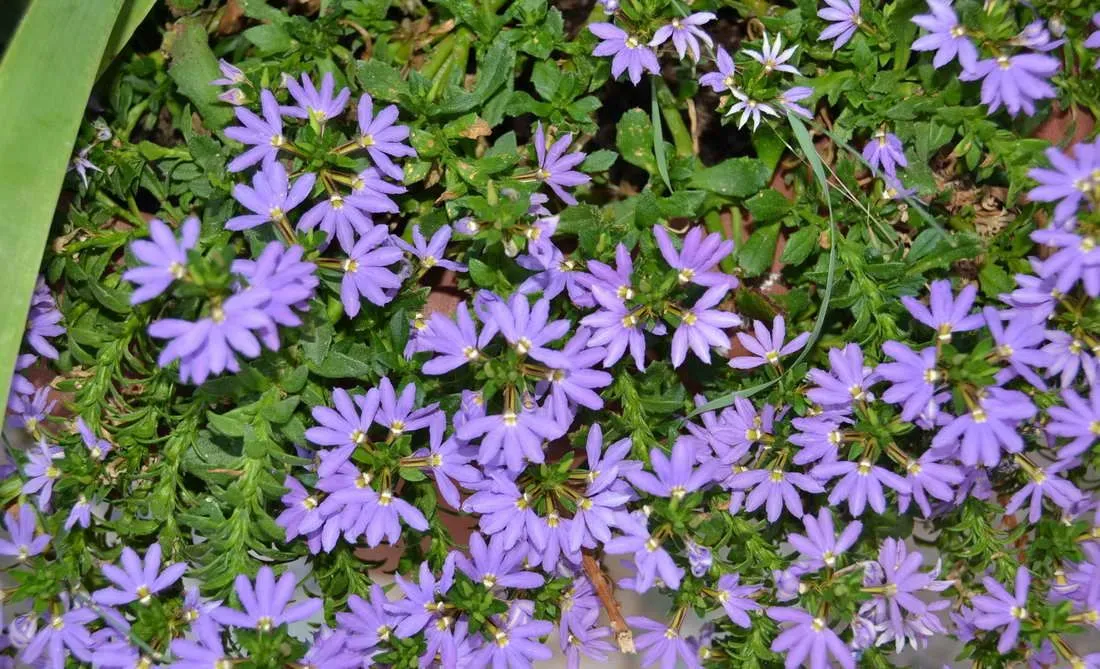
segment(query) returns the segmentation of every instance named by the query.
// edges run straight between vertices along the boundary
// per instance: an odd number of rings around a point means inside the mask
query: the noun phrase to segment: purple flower
[[[330,72],[323,75],[319,92],[315,87],[308,74],[302,73],[300,82],[293,77],[283,74],[283,81],[297,105],[283,106],[281,111],[284,115],[318,122],[322,122],[340,115],[346,106],[350,96],[350,90],[346,87],[334,96],[335,82],[334,75]]]
[[[397,289],[401,284],[401,278],[387,267],[403,259],[403,250],[394,246],[382,245],[388,238],[387,227],[379,225],[374,227],[362,237],[348,253],[348,257],[343,263],[342,267],[344,274],[341,283],[341,300],[345,311],[350,318],[357,316],[361,307],[361,297],[365,297],[373,304],[380,306],[387,304],[393,297],[385,291]]]
[[[594,333],[587,343],[589,347],[606,346],[606,355],[603,362],[605,367],[609,367],[619,361],[629,346],[630,352],[639,371],[645,368],[645,338],[639,319],[632,309],[627,308],[622,300],[610,292],[597,285],[592,287],[591,292],[601,309],[582,318],[581,324],[594,328]]]
[[[1066,407],[1052,406],[1047,410],[1051,420],[1046,427],[1048,434],[1058,437],[1072,438],[1071,442],[1063,446],[1058,454],[1059,458],[1066,459],[1073,458],[1083,454],[1091,448],[1094,443],[1100,440],[1100,389],[1093,388],[1088,403],[1072,389],[1064,389],[1061,395]]]
[[[982,80],[981,101],[988,106],[990,113],[997,111],[1003,105],[1013,117],[1022,110],[1029,116],[1035,113],[1035,101],[1055,97],[1055,90],[1046,80],[1060,68],[1060,61],[1052,57],[1034,53],[1026,53],[1012,56],[1002,55],[980,61],[971,68],[964,71],[958,78],[963,81]]]
[[[491,640],[476,650],[470,660],[470,666],[517,667],[532,667],[536,661],[543,662],[551,659],[553,655],[550,649],[538,639],[551,633],[553,629],[552,623],[540,620],[527,620],[525,616],[511,616],[506,625],[499,622],[494,626],[496,631],[492,633]]]
[[[542,521],[531,508],[531,498],[525,493],[520,491],[514,482],[505,478],[503,474],[493,473],[488,478],[488,486],[480,490],[465,500],[462,506],[463,511],[480,514],[479,525],[481,531],[490,536],[501,533],[503,537],[502,549],[511,549],[521,538],[532,537],[543,531]]]
[[[636,85],[640,82],[644,70],[659,75],[660,67],[654,52],[637,39],[611,23],[595,23],[588,26],[589,30],[602,41],[593,49],[593,55],[601,57],[613,56],[612,67],[612,76],[616,78],[627,70],[632,83]]]
[[[267,245],[256,260],[235,260],[232,264],[232,271],[245,279],[248,285],[243,290],[263,290],[270,296],[263,310],[276,324],[291,327],[301,326],[302,322],[296,311],[307,311],[319,281],[315,274],[316,265],[302,260],[304,249],[297,244],[287,248],[281,242],[273,241]],[[277,339],[277,332],[272,329],[264,335],[265,341],[269,337]]]
[[[782,35],[776,35],[775,43],[770,43],[766,30],[763,35],[763,46],[761,51],[750,49],[743,49],[744,53],[763,65],[764,74],[769,74],[774,71],[785,72],[796,75],[800,74],[797,68],[787,63],[797,49],[797,44],[782,51]]]
[[[279,344],[275,322],[264,309],[271,297],[266,290],[252,289],[231,296],[219,304],[212,305],[208,316],[196,322],[174,319],[162,319],[149,325],[149,333],[151,337],[171,340],[158,356],[158,365],[165,367],[175,360],[180,359],[180,379],[185,382],[203,383],[211,374],[219,374],[226,370],[236,372],[240,369],[235,352],[253,359],[262,351],[254,332],[260,332],[267,347],[276,350]]]
[[[61,471],[53,462],[64,458],[64,451],[60,448],[48,443],[44,438],[39,441],[37,450],[29,452],[27,462],[24,466],[23,473],[27,480],[23,484],[21,492],[28,495],[38,493],[37,507],[41,510],[46,510],[49,506],[54,482],[61,476]]]
[[[604,406],[604,402],[596,390],[610,385],[613,378],[608,372],[591,369],[605,357],[605,349],[587,346],[592,333],[588,328],[580,327],[561,352],[570,360],[567,367],[549,370],[547,374],[547,381],[538,386],[540,393],[545,390],[544,385],[549,388],[550,405],[554,419],[561,424],[566,425],[572,422],[577,404],[596,411]]]
[[[314,637],[312,646],[305,655],[296,665],[304,669],[355,669],[362,666],[363,658],[357,653],[353,653],[347,646],[347,634],[344,630],[331,631],[323,627]]]
[[[183,222],[181,229],[181,238],[177,240],[168,226],[158,219],[150,219],[149,226],[151,240],[136,240],[131,245],[131,252],[143,265],[126,271],[123,275],[123,279],[139,286],[131,296],[130,303],[136,305],[160,295],[175,281],[184,278],[187,273],[187,252],[194,247],[199,236],[200,223],[196,217],[190,217]]]
[[[632,554],[637,573],[633,581],[634,590],[643,593],[651,589],[658,575],[667,587],[677,590],[685,571],[676,565],[669,553],[661,546],[661,540],[651,535],[647,526],[647,518],[641,513],[629,514],[621,511],[616,518],[615,525],[625,534],[613,538],[603,546],[607,554]]]
[[[934,67],[938,69],[957,57],[964,71],[973,69],[979,57],[977,49],[968,36],[966,27],[961,24],[952,6],[951,0],[928,0],[929,9],[933,13],[914,16],[913,22],[930,33],[914,41],[911,48],[915,51],[936,51],[933,60]]]
[[[227,168],[229,172],[238,172],[263,161],[275,161],[280,148],[287,143],[283,133],[283,125],[279,106],[272,92],[264,88],[260,95],[263,119],[244,107],[236,107],[235,113],[242,126],[234,126],[225,129],[225,136],[251,147],[229,163]]]
[[[546,299],[553,299],[566,290],[572,302],[578,306],[590,307],[596,304],[584,284],[585,275],[577,262],[565,256],[553,243],[547,241],[542,243],[529,245],[530,253],[516,257],[517,264],[526,269],[538,272],[527,278],[516,290],[524,295],[541,292]]]
[[[786,539],[800,554],[802,558],[796,565],[801,573],[809,573],[825,567],[832,569],[836,567],[838,557],[848,551],[857,541],[862,529],[862,523],[858,521],[851,522],[837,535],[834,525],[832,512],[827,508],[821,508],[816,519],[808,513],[802,517],[806,534],[789,534]]]
[[[566,320],[549,321],[550,301],[544,298],[537,300],[532,307],[525,295],[516,293],[506,302],[500,301],[490,304],[489,311],[495,323],[505,338],[521,356],[525,355],[552,367],[563,368],[568,366],[569,361],[561,352],[548,349],[545,345],[562,337],[569,331],[570,323]]]
[[[882,195],[883,199],[898,201],[907,199],[917,193],[917,189],[913,188],[906,188],[896,175],[883,174],[882,177],[884,184]]]
[[[92,662],[92,648],[94,641],[85,626],[98,618],[97,614],[90,608],[84,607],[69,608],[67,596],[62,595],[65,611],[58,611],[50,615],[18,657],[31,666],[37,665],[36,661],[45,653],[46,661],[51,669],[63,669],[69,654],[84,662]]]
[[[234,582],[234,588],[243,611],[222,605],[212,612],[211,617],[220,624],[243,628],[256,629],[263,632],[272,630],[282,625],[305,620],[322,610],[322,599],[312,598],[291,606],[290,602],[298,581],[292,573],[286,572],[277,581],[271,568],[263,565],[258,572],[254,584],[243,574],[237,576]]]
[[[318,472],[319,477],[328,477],[348,461],[358,446],[368,441],[367,432],[375,418],[379,405],[378,390],[372,389],[365,395],[350,396],[344,389],[335,389],[332,394],[334,409],[323,406],[313,407],[312,416],[321,425],[306,430],[305,438],[314,444],[337,447],[336,450],[323,452]]]
[[[690,51],[693,60],[698,61],[700,57],[700,40],[710,48],[714,43],[709,35],[699,27],[717,18],[715,14],[710,12],[697,12],[686,17],[673,19],[670,24],[666,24],[658,29],[649,43],[650,47],[656,47],[671,39],[680,59],[684,59],[686,51]]]
[[[1003,654],[1008,652],[1016,645],[1021,621],[1028,618],[1027,601],[1031,579],[1026,567],[1021,565],[1016,572],[1014,596],[1008,593],[1002,585],[989,576],[982,579],[988,594],[974,597],[972,601],[976,614],[973,623],[977,628],[985,630],[995,630],[1003,627],[997,647],[998,651]]]
[[[1084,43],[1084,47],[1091,49],[1100,49],[1100,30],[1096,30],[1088,37]],[[1100,26],[1100,13],[1098,13],[1093,15],[1092,20],[1093,25]],[[1095,66],[1096,69],[1100,69],[1100,59],[1098,59]]]
[[[176,639],[171,642],[171,651],[177,660],[171,665],[171,669],[209,669],[220,666],[232,666],[232,660],[225,651],[222,642],[221,630],[210,618],[203,618],[192,627],[197,640]]]
[[[77,525],[86,529],[91,524],[91,505],[84,495],[80,495],[75,503],[72,507],[69,514],[66,519],[64,526],[65,530],[70,530]]]
[[[914,593],[925,589],[932,585],[932,577],[927,573],[918,572],[923,559],[919,551],[908,553],[904,542],[887,537],[880,548],[878,561],[865,570],[864,590],[876,596],[860,608],[861,613],[876,612],[875,618],[886,624],[894,636],[901,638],[905,636],[903,611],[913,615],[923,615],[927,607]]]
[[[766,324],[760,321],[753,321],[754,336],[746,333],[737,333],[737,337],[743,347],[754,355],[734,357],[730,361],[729,366],[739,369],[752,369],[766,364],[778,367],[780,358],[801,350],[809,339],[810,333],[802,333],[784,345],[786,331],[785,320],[782,315],[776,315],[773,320],[771,332]]]
[[[738,122],[738,128],[742,128],[750,118],[753,120],[753,128],[754,132],[758,128],[762,118],[762,113],[772,116],[778,117],[779,113],[771,106],[758,100],[753,99],[738,89],[734,89],[730,91],[738,101],[732,105],[726,113],[727,116],[731,116],[738,112],[742,113]]]
[[[734,88],[736,67],[732,58],[724,48],[719,46],[716,51],[716,60],[717,70],[703,75],[699,80],[699,85],[709,87],[716,93],[722,94]]]
[[[1083,341],[1068,333],[1056,330],[1047,331],[1048,344],[1041,349],[1051,356],[1051,362],[1048,366],[1048,375],[1060,374],[1060,384],[1064,388],[1072,384],[1082,370],[1090,385],[1095,384],[1097,376],[1097,360],[1088,353],[1088,348]]]
[[[906,167],[908,165],[901,140],[894,134],[879,130],[872,137],[865,146],[862,154],[864,159],[869,165],[872,171],[877,174],[881,171],[890,176],[895,175],[897,166]]]
[[[671,344],[671,361],[674,368],[680,366],[684,361],[689,347],[696,356],[706,364],[710,363],[710,346],[724,350],[729,347],[729,337],[722,330],[739,326],[742,319],[735,314],[712,308],[720,303],[728,291],[727,285],[719,285],[708,289],[696,302],[694,306],[680,314],[680,323],[674,332]]]
[[[813,669],[827,669],[829,665],[827,657],[831,655],[844,669],[855,669],[855,660],[852,652],[829,627],[826,620],[816,617],[801,609],[784,607],[769,607],[767,611],[768,616],[779,623],[788,623],[784,630],[775,638],[770,647],[772,651],[786,654],[784,662],[786,669],[793,669],[807,663]]]
[[[488,545],[480,533],[473,532],[469,540],[469,558],[458,553],[456,557],[456,566],[473,581],[480,582],[487,588],[491,589],[495,587],[529,589],[537,588],[546,581],[542,575],[522,569],[525,556],[521,546],[505,551],[501,535],[492,536]]]
[[[1026,395],[1018,391],[990,388],[968,412],[953,419],[933,438],[932,446],[936,448],[959,449],[958,457],[963,464],[974,466],[980,462],[988,467],[995,467],[1001,460],[1002,450],[1012,453],[1018,453],[1023,450],[1024,443],[1016,428],[1019,422],[1034,417],[1037,412],[1036,407]]]
[[[854,401],[864,402],[872,399],[867,390],[875,382],[876,378],[871,368],[864,365],[864,358],[862,350],[857,343],[849,343],[842,349],[832,348],[829,352],[830,369],[828,373],[818,369],[809,370],[809,379],[817,385],[806,393],[809,398],[822,406],[848,410]]]
[[[901,300],[904,306],[917,321],[935,330],[939,340],[944,343],[950,343],[952,333],[969,331],[978,329],[984,325],[983,317],[979,314],[968,315],[977,294],[977,286],[970,284],[964,286],[957,297],[953,295],[950,280],[937,280],[930,285],[930,303],[928,307],[910,296],[903,296]]]
[[[659,448],[652,449],[650,455],[652,474],[643,470],[637,470],[627,473],[627,479],[637,488],[651,495],[668,499],[681,500],[689,493],[697,491],[713,481],[713,471],[708,465],[697,466],[695,462],[695,454],[691,443],[685,440],[677,440],[671,451],[671,457],[666,456]]]
[[[825,0],[827,6],[819,11],[817,16],[832,24],[823,30],[818,39],[820,41],[834,39],[833,50],[837,50],[846,44],[854,35],[856,31],[862,24],[862,19],[860,15],[860,0]]]
[[[293,477],[288,475],[284,480],[284,487],[290,491],[281,497],[281,502],[287,507],[276,519],[276,524],[286,529],[286,540],[289,541],[300,535],[308,535],[320,527],[324,519],[318,509],[319,503],[318,499],[312,495]]]
[[[1093,143],[1083,142],[1074,145],[1072,157],[1053,147],[1047,149],[1045,154],[1053,169],[1037,168],[1030,169],[1027,175],[1039,183],[1037,187],[1028,192],[1028,197],[1032,200],[1043,202],[1057,202],[1054,212],[1054,220],[1058,223],[1063,223],[1073,218],[1083,201],[1090,202],[1086,197],[1095,180],[1094,173],[1100,166],[1100,139]]]
[[[433,404],[415,410],[416,386],[413,382],[405,385],[400,395],[396,395],[395,390],[388,377],[383,377],[378,384],[379,408],[374,418],[376,424],[390,430],[390,439],[395,438],[406,432],[418,430],[428,426],[436,413],[438,405]]]
[[[965,477],[960,468],[940,462],[946,455],[942,450],[930,449],[921,455],[919,459],[909,461],[906,468],[907,472],[906,480],[910,486],[910,494],[899,494],[899,511],[906,512],[911,498],[915,501],[926,519],[933,513],[928,499],[929,495],[943,502],[951,502],[955,496],[954,486],[960,485]]]
[[[759,585],[739,585],[740,574],[728,573],[721,576],[716,585],[716,598],[734,624],[746,629],[752,626],[747,613],[762,608],[750,597],[764,588]]]
[[[882,486],[890,488],[901,494],[910,492],[909,483],[900,476],[867,460],[857,462],[845,461],[817,465],[810,473],[817,479],[826,480],[839,476],[841,477],[834,487],[828,498],[830,504],[835,505],[847,499],[850,513],[854,516],[862,515],[867,504],[879,514],[885,513],[886,501]]]
[[[433,620],[442,615],[444,608],[441,604],[440,598],[446,595],[454,582],[455,555],[449,555],[446,559],[437,582],[430,565],[426,562],[422,562],[419,568],[419,582],[407,580],[399,574],[394,574],[394,580],[406,597],[390,605],[392,612],[405,615],[395,629],[395,635],[400,638],[408,638],[419,632]]]
[[[1069,293],[1078,281],[1084,279],[1086,293],[1092,298],[1100,294],[1100,244],[1095,236],[1083,236],[1067,230],[1047,229],[1034,231],[1031,236],[1032,240],[1057,250],[1041,263],[1042,276],[1058,276],[1054,287],[1062,293]]]
[[[349,612],[336,612],[336,618],[340,628],[347,633],[347,648],[359,651],[369,650],[388,640],[396,627],[399,618],[386,611],[390,603],[380,586],[372,583],[369,600],[353,594],[348,598],[347,605]]]
[[[717,233],[705,234],[702,226],[694,226],[684,238],[682,250],[677,251],[665,229],[658,224],[652,229],[655,239],[662,256],[670,267],[678,271],[678,280],[680,284],[693,283],[701,286],[710,287],[724,285],[734,289],[737,285],[734,277],[715,270],[718,263],[733,252],[734,244],[731,240],[723,240],[721,235]]]
[[[386,181],[375,167],[362,170],[352,181],[352,191],[348,199],[349,203],[365,212],[372,213],[397,213],[399,209],[398,205],[390,196],[404,193],[408,190],[403,186]]]
[[[599,609],[582,609],[572,619],[576,621],[573,625],[559,624],[560,647],[567,660],[567,669],[580,669],[582,655],[596,662],[603,663],[607,661],[608,653],[614,652],[616,648],[602,639],[610,636],[610,630],[606,627],[596,627],[600,614]]]
[[[403,181],[403,170],[392,161],[390,157],[407,157],[416,156],[415,150],[404,142],[410,135],[409,127],[395,124],[400,113],[396,105],[390,105],[374,116],[373,111],[373,101],[369,94],[363,94],[358,104],[358,120],[360,135],[356,140],[359,147],[366,149],[371,159],[382,173],[397,181]]]
[[[572,141],[573,135],[569,133],[559,139],[547,148],[545,135],[541,123],[537,125],[534,141],[538,165],[535,175],[538,180],[547,184],[566,204],[573,205],[577,204],[577,200],[563,189],[567,187],[573,187],[587,183],[592,180],[589,176],[573,169],[584,160],[585,154],[581,152],[566,153]],[[609,24],[594,24],[589,28],[596,32],[595,27]],[[649,51],[642,47],[643,51],[652,55]],[[620,60],[616,55],[615,63]]]
[[[181,578],[187,567],[187,563],[174,563],[167,565],[161,570],[161,548],[159,543],[153,543],[147,550],[143,561],[134,550],[124,546],[121,556],[122,569],[109,563],[102,565],[103,574],[115,587],[109,587],[98,590],[93,594],[93,598],[97,603],[113,606],[123,605],[135,601],[145,604],[151,603],[153,595],[168,588]]]
[[[16,508],[10,509],[4,516],[4,523],[9,535],[9,539],[0,539],[0,555],[14,557],[20,562],[24,562],[30,557],[41,554],[50,541],[51,536],[47,534],[36,534],[36,514],[33,508],[26,504],[21,504]]]
[[[242,70],[223,59],[219,59],[218,64],[222,77],[214,80],[210,82],[211,85],[220,86],[235,86],[246,82],[247,80]]]
[[[1038,347],[1046,342],[1046,331],[1042,325],[1034,323],[1033,319],[1025,314],[1010,316],[1006,326],[1002,320],[1004,314],[991,307],[987,307],[982,311],[996,347],[994,352],[1002,362],[1007,362],[1009,367],[1000,371],[995,378],[999,383],[1006,383],[1017,375],[1023,377],[1029,384],[1046,391],[1047,385],[1031,367],[1046,367],[1050,361],[1049,355]]]
[[[94,145],[90,145],[80,150],[72,159],[66,171],[76,171],[81,180],[84,187],[87,188],[88,184],[88,175],[89,171],[102,172],[102,169],[95,165],[87,156]]]
[[[1065,39],[1054,40],[1044,21],[1038,18],[1029,24],[1012,40],[1012,44],[1026,47],[1041,52],[1049,52],[1065,44]]]
[[[87,448],[91,457],[98,461],[104,460],[113,447],[110,442],[99,437],[95,433],[84,421],[82,417],[78,417],[75,423],[84,444]]]
[[[744,490],[752,488],[745,501],[745,510],[750,512],[766,504],[767,519],[773,523],[777,521],[784,507],[795,517],[802,518],[803,508],[798,489],[812,493],[824,493],[824,488],[816,480],[804,474],[785,471],[779,468],[769,469],[754,469],[735,474],[726,481],[726,485],[733,490]]]
[[[421,350],[439,354],[424,364],[422,370],[425,374],[434,375],[446,374],[468,363],[480,360],[484,349],[492,339],[496,332],[495,328],[485,327],[479,335],[466,303],[462,302],[456,307],[456,316],[454,322],[439,312],[431,314],[429,322],[429,334],[421,340]]]
[[[351,486],[343,486],[331,493],[321,504],[320,511],[324,516],[334,516],[339,513],[345,539],[352,541],[364,534],[367,546],[373,548],[385,540],[388,545],[396,544],[402,535],[401,520],[412,529],[422,532],[429,530],[429,523],[418,509],[394,494],[392,489],[386,488],[378,492],[368,485],[370,479],[367,474],[362,474],[357,477],[358,484]]]
[[[537,408],[533,410],[521,409],[518,413],[513,409],[507,409],[501,414],[494,414],[472,419],[456,431],[456,436],[465,442],[480,438],[478,457],[479,464],[485,465],[493,461],[501,453],[509,471],[517,472],[523,469],[525,462],[541,463],[545,460],[543,442],[559,438],[566,429],[553,420],[548,411]]]
[[[10,427],[23,429],[32,436],[38,434],[38,427],[47,419],[58,401],[49,398],[52,390],[48,385],[28,395],[10,394],[8,406],[10,413],[7,423]]]
[[[55,361],[59,356],[58,351],[46,340],[65,333],[65,328],[59,324],[64,317],[58,308],[51,293],[43,278],[39,277],[33,294],[26,327],[25,338],[28,345],[41,356]]]
[[[13,375],[11,381],[11,393],[14,395],[32,395],[36,392],[36,388],[30,380],[20,373],[29,368],[36,362],[37,358],[34,354],[22,354],[16,357]]]
[[[1055,475],[1078,464],[1074,459],[1060,461],[1046,467],[1025,466],[1025,472],[1029,479],[1028,483],[1013,495],[1005,507],[1005,514],[1013,514],[1030,499],[1028,521],[1033,524],[1039,521],[1042,514],[1042,502],[1045,496],[1061,509],[1067,510],[1084,497],[1083,493],[1069,481]]]
[[[786,109],[808,120],[812,120],[813,116],[813,112],[809,109],[796,103],[811,96],[814,92],[812,88],[801,86],[796,86],[778,94],[776,100],[777,104]]]
[[[901,418],[906,421],[911,421],[927,410],[933,402],[937,387],[943,379],[943,375],[937,368],[937,352],[935,347],[926,348],[916,353],[900,342],[888,341],[882,345],[883,352],[896,360],[896,362],[881,363],[875,370],[875,375],[894,384],[881,395],[884,401],[902,406]]]
[[[334,191],[328,198],[321,200],[300,217],[296,225],[297,230],[309,231],[318,226],[326,235],[326,245],[335,234],[341,248],[346,253],[355,247],[356,235],[365,235],[375,226],[367,210],[361,206],[372,201],[366,198],[344,197]]]
[[[414,224],[412,228],[413,245],[395,236],[394,242],[399,247],[419,260],[421,267],[425,270],[438,266],[449,270],[462,272],[467,270],[465,265],[445,258],[446,247],[452,234],[452,228],[447,225],[441,226],[432,236],[428,242],[421,233],[418,225]]]
[[[681,636],[678,627],[643,617],[631,616],[626,620],[630,625],[646,631],[635,638],[636,647],[643,652],[641,663],[643,667],[649,667],[660,662],[662,669],[671,669],[677,666],[678,659],[691,669],[700,669],[701,667],[696,650],[689,640]]]
[[[427,462],[427,471],[435,480],[440,493],[446,502],[456,509],[461,507],[461,499],[455,481],[468,485],[482,481],[481,471],[468,464],[472,459],[472,455],[453,438],[443,441],[443,433],[446,427],[446,417],[441,413],[437,413],[429,425],[430,445],[428,449],[421,449],[413,453],[414,457],[424,457]]]
[[[287,213],[300,204],[308,197],[317,176],[311,172],[303,173],[291,186],[286,170],[280,162],[272,160],[265,163],[252,179],[252,188],[242,184],[234,185],[233,195],[236,200],[253,213],[230,218],[225,225],[226,229],[236,231],[249,229],[268,222],[285,223]]]

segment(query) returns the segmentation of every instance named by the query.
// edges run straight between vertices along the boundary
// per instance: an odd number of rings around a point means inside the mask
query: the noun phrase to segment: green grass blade
[[[658,99],[657,88],[654,83],[651,87],[651,117],[653,132],[654,153],[659,173],[669,193],[673,190],[670,181],[667,158],[663,136],[662,121]]]
[[[4,120],[0,128],[0,236],[6,256],[0,270],[0,312],[4,318],[0,331],[0,398],[6,401],[15,360],[23,334],[26,315],[63,179],[87,100],[123,0],[33,0],[0,64],[0,115]]]
[[[838,235],[824,166],[804,124],[799,118],[788,112],[788,120],[800,148],[808,160],[815,178],[820,187],[828,209],[829,216],[830,245],[826,285],[822,293],[821,306],[809,339],[794,363],[788,367],[784,375],[804,360],[818,339],[823,328],[831,300],[835,278]],[[784,377],[780,376],[770,381],[717,398],[698,407],[688,416],[689,418],[705,412],[721,409],[731,405],[737,397],[750,397],[769,388]]]
[[[154,6],[157,0],[124,0],[119,14],[100,62],[96,77],[98,80],[126,45],[136,30]]]

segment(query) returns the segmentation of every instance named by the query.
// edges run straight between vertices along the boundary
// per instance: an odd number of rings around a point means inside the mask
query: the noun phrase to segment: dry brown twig
[[[594,556],[589,553],[585,552],[582,559],[583,568],[594,588],[596,594],[608,615],[620,652],[631,654],[636,653],[632,634],[626,621],[622,614],[620,605],[614,596],[612,585]]]

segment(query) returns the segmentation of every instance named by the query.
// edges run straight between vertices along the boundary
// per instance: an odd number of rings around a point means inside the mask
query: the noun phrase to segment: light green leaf
[[[692,178],[688,185],[694,188],[699,188],[730,197],[747,197],[756,193],[765,187],[771,172],[759,159],[743,157],[731,159],[697,172]]]
[[[233,118],[232,108],[218,100],[219,89],[209,83],[220,76],[217,60],[207,42],[207,34],[202,24],[197,21],[184,19],[173,27],[176,34],[171,50],[172,64],[169,69],[169,73],[181,93],[193,103],[201,115],[207,128],[221,131]]]
[[[0,211],[7,212],[0,225],[6,260],[0,270],[0,282],[5,288],[0,297],[0,313],[6,314],[0,333],[0,397],[7,397],[13,365],[22,339],[25,319],[64,176],[87,100],[122,5],[122,0],[36,0],[28,9],[0,64],[0,99],[7,108],[0,129],[0,177],[4,186],[0,191]]]
[[[124,0],[122,7],[102,58],[96,76],[97,80],[119,54],[129,41],[133,34],[155,4],[157,0]]]

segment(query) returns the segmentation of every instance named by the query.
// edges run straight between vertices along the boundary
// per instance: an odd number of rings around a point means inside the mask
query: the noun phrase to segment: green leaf
[[[515,51],[508,45],[498,40],[492,45],[478,64],[478,79],[473,91],[461,91],[446,98],[432,108],[432,114],[453,114],[466,112],[484,103],[502,86],[511,79],[515,65]]]
[[[209,83],[220,76],[217,60],[207,42],[207,32],[199,21],[184,19],[172,27],[175,34],[171,49],[172,64],[169,68],[169,74],[175,82],[180,92],[193,103],[201,115],[206,126],[213,130],[221,130],[233,119],[232,108],[218,100],[219,89]]]
[[[656,159],[653,154],[652,125],[649,117],[640,109],[635,108],[626,112],[620,120],[617,126],[616,144],[624,160],[647,171],[652,174],[656,174],[658,170]]]
[[[494,285],[496,281],[496,272],[489,266],[485,263],[475,258],[468,261],[468,269],[470,277],[478,286],[485,287],[490,287]]]
[[[606,149],[600,149],[589,154],[581,164],[579,169],[584,172],[589,173],[595,173],[602,172],[610,168],[617,159],[619,154],[614,151]]]
[[[260,55],[266,55],[289,50],[293,45],[293,40],[287,31],[280,25],[272,23],[255,26],[246,30],[242,34],[247,40],[257,47]]]
[[[790,211],[792,204],[790,200],[774,189],[768,189],[757,194],[746,201],[745,205],[755,222],[768,222],[780,219]]]
[[[0,64],[0,100],[5,100],[9,110],[0,126],[0,178],[5,186],[0,189],[0,211],[19,214],[4,216],[0,228],[5,255],[0,281],[5,288],[0,299],[0,312],[6,315],[0,334],[0,397],[7,397],[15,360],[23,335],[24,323],[58,197],[83,113],[98,69],[122,5],[122,0],[37,0],[30,5]]]
[[[755,194],[765,187],[771,172],[759,159],[743,157],[730,159],[698,172],[691,178],[688,185],[722,195],[743,198]]]
[[[399,71],[393,66],[378,60],[374,59],[357,63],[357,76],[364,89],[375,98],[391,102],[396,102],[404,95],[409,95],[409,86],[401,77]]]
[[[812,226],[806,226],[797,231],[789,237],[780,258],[781,263],[789,265],[798,265],[807,259],[817,245],[819,230]]]
[[[137,28],[145,18],[156,3],[156,0],[124,0],[122,7],[111,34],[96,75],[97,80],[127,44]]]
[[[328,378],[357,378],[369,375],[372,368],[368,362],[372,357],[370,349],[362,343],[354,343],[342,341],[332,347],[321,364],[310,363],[310,368],[314,374]]]
[[[670,181],[668,167],[668,161],[665,150],[665,144],[663,138],[663,134],[662,123],[658,101],[656,86],[651,86],[651,122],[653,129],[653,145],[656,162],[659,173],[669,193],[673,190]]]
[[[548,61],[539,61],[533,68],[531,77],[531,81],[539,95],[546,101],[553,101],[558,90],[561,79],[561,71],[556,63]]]
[[[751,277],[758,276],[764,272],[771,266],[778,238],[779,224],[772,224],[755,229],[747,241],[740,249],[737,255],[738,263],[743,269],[746,276]]]

